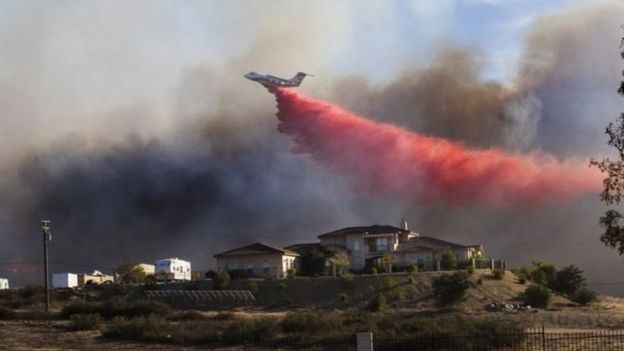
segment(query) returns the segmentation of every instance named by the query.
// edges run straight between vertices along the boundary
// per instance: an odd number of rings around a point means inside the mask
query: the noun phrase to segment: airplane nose
[[[245,74],[244,73],[244,77],[248,79],[251,79],[251,74],[249,73]]]

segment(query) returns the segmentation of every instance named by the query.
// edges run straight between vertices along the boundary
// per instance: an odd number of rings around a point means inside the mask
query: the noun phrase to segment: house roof
[[[377,224],[370,226],[347,227],[334,231],[322,234],[317,237],[320,238],[324,238],[339,237],[348,235],[353,234],[374,234],[397,233],[410,233],[410,230],[404,230],[400,228],[388,225],[378,225]]]
[[[427,236],[417,236],[419,237],[411,238],[406,241],[399,243],[396,251],[402,251],[425,250],[431,250],[447,248],[452,248],[462,249],[469,248],[480,248],[482,245],[472,245],[468,246],[447,241]]]
[[[260,243],[255,243],[253,244],[238,248],[216,254],[212,257],[218,258],[222,257],[239,256],[257,255],[270,254],[278,254],[295,256],[299,256],[299,253],[286,249],[282,249],[264,244]]]

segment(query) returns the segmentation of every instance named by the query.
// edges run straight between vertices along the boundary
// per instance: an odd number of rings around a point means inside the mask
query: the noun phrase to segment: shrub
[[[211,319],[199,311],[191,311],[193,310],[189,311],[179,312],[169,318],[169,320],[176,321],[203,321]]]
[[[522,300],[525,305],[529,305],[533,307],[544,308],[548,307],[551,299],[551,294],[549,290],[545,287],[540,285],[530,285],[521,296]]]
[[[469,275],[465,272],[456,272],[452,274],[443,274],[433,280],[434,296],[438,305],[443,306],[454,305],[464,300],[466,293],[470,286],[468,279],[469,279]]]
[[[585,279],[582,274],[584,272],[577,267],[573,265],[569,265],[556,272],[554,286],[551,288],[558,293],[565,295],[571,295],[584,285]]]
[[[100,315],[96,313],[97,314],[73,314],[70,319],[69,329],[78,331],[83,330],[94,330],[99,329],[101,323],[101,319],[102,319]]]
[[[373,275],[379,274],[378,273],[378,271],[376,267],[372,267],[369,269],[369,273]]]
[[[270,340],[276,336],[279,332],[278,328],[279,324],[272,319],[245,319],[243,320],[233,322],[223,334],[223,340],[228,343],[233,344],[238,344],[248,342],[254,342]]]
[[[578,289],[570,296],[572,301],[581,305],[587,305],[597,300],[597,296],[596,292],[586,287],[582,287]]]
[[[417,273],[419,271],[418,266],[417,266],[413,264],[409,266],[407,270],[410,273]]]
[[[221,290],[226,289],[229,285],[231,280],[230,276],[227,271],[223,271],[218,273],[215,277],[214,284],[215,284],[215,288]]]
[[[551,264],[544,262],[540,260],[535,260],[529,270],[530,274],[530,280],[536,284],[541,285],[545,287],[553,288],[555,284],[556,276],[556,271],[555,267]]]
[[[504,277],[506,272],[502,269],[495,269],[492,271],[492,275],[493,279],[498,280],[503,280]]]
[[[457,258],[453,252],[448,248],[444,248],[441,252],[440,265],[443,270],[451,270],[456,268],[457,266]]]
[[[475,270],[474,271],[474,267],[470,266],[466,269],[466,271],[469,275],[473,275]]]
[[[247,282],[247,288],[251,293],[255,295],[258,291],[259,290],[258,283],[255,281],[251,280]]]
[[[218,320],[232,320],[236,318],[236,317],[235,313],[231,312],[220,312],[215,316],[214,315],[213,319]]]
[[[338,300],[342,303],[347,303],[349,299],[348,300],[348,295],[344,293],[340,293],[338,296]]]
[[[107,338],[132,339],[140,339],[155,335],[161,334],[167,327],[167,322],[163,317],[155,315],[150,315],[133,318],[129,320],[118,317],[114,319],[108,328],[104,331],[102,335]]]
[[[276,289],[279,291],[282,291],[286,289],[287,288],[287,284],[285,282],[281,282],[276,285]]]
[[[17,315],[16,312],[11,309],[3,307],[0,306],[0,320],[6,320],[15,319]]]
[[[286,278],[289,279],[293,279],[295,277],[296,273],[296,271],[295,270],[291,268],[292,269],[288,269],[286,273]]]
[[[384,309],[387,303],[385,295],[382,293],[378,293],[373,299],[369,305],[369,309],[374,312],[380,311]]]
[[[155,315],[166,317],[171,313],[171,309],[169,306],[159,302],[153,301],[141,301],[133,303],[124,303],[111,301],[103,304],[82,303],[78,303],[65,306],[61,311],[59,316],[64,319],[70,318],[73,314],[97,314],[106,319],[111,319],[115,317],[124,317],[131,318],[140,316]]]
[[[344,273],[341,277],[342,282],[345,287],[350,289],[355,287],[355,279],[353,275],[351,274],[346,273],[345,275]]]
[[[518,283],[522,285],[524,285],[526,282],[526,278],[521,276],[521,277],[518,278]]]
[[[343,318],[340,314],[324,312],[294,312],[287,315],[282,322],[282,328],[285,333],[317,333],[327,331],[334,331],[342,329],[343,325]]]
[[[483,283],[483,281],[481,277],[479,277],[477,281],[478,286],[479,285],[482,285]]]

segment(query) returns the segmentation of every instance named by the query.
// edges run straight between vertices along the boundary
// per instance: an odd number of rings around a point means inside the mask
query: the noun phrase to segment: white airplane
[[[259,83],[267,88],[273,88],[284,87],[288,88],[293,87],[298,87],[306,76],[314,76],[303,72],[299,72],[294,76],[290,79],[279,78],[274,76],[253,71],[251,71],[243,76],[248,79]]]

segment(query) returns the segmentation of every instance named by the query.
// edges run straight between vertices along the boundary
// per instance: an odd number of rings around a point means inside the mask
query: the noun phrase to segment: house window
[[[387,238],[376,238],[375,243],[375,250],[372,251],[388,251],[389,249],[389,247]]]
[[[356,251],[360,249],[359,246],[359,240],[355,240],[353,243],[353,249],[356,250]]]

